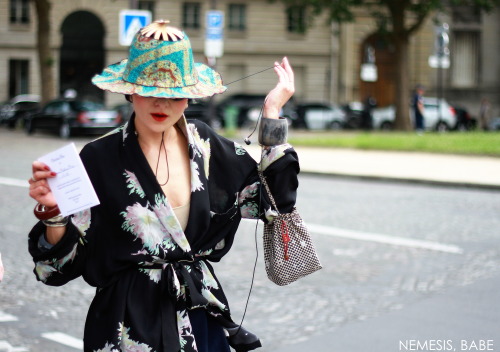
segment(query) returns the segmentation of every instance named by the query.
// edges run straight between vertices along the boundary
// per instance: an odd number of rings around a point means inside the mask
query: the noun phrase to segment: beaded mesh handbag
[[[291,213],[283,214],[279,212],[268,185],[262,172],[259,172],[259,176],[274,209],[278,214],[271,223],[264,224],[263,244],[264,250],[264,257],[266,272],[269,279],[276,284],[282,286],[287,285],[322,268],[307,228],[304,222],[295,207],[293,209]]]

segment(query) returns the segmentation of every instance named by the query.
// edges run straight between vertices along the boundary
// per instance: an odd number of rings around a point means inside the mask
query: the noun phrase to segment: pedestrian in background
[[[261,198],[259,170],[263,171],[281,213],[290,213],[295,203],[299,168],[297,154],[286,141],[286,119],[278,117],[279,111],[294,93],[294,75],[287,58],[274,66],[279,82],[268,94],[264,102],[262,122],[276,143],[263,149],[259,166],[241,145],[220,136],[206,124],[198,120],[185,120],[184,113],[189,99],[209,97],[226,91],[219,74],[207,66],[194,62],[190,41],[185,33],[163,21],[157,21],[137,32],[131,45],[128,59],[110,66],[91,80],[100,88],[125,95],[133,104],[134,114],[124,126],[86,145],[79,153],[101,204],[68,217],[61,216],[47,179],[57,177],[47,166],[37,161],[33,162],[30,196],[45,207],[36,215],[41,219],[29,233],[29,250],[34,259],[36,278],[48,285],[63,285],[81,275],[97,291],[88,312],[84,335],[84,351],[89,352],[180,352],[230,352],[229,344],[238,351],[248,351],[261,346],[259,338],[233,321],[225,295],[210,263],[219,261],[231,248],[241,218],[272,219],[271,205],[265,194]]]
[[[485,131],[489,130],[489,126],[490,112],[491,106],[489,100],[485,98],[484,97],[481,101],[480,107],[479,118],[480,125],[479,127],[484,131]]]
[[[415,128],[418,133],[422,133],[424,130],[425,119],[424,114],[424,100],[423,95],[425,91],[422,85],[418,84],[415,88],[415,90],[412,101],[412,108],[413,106]]]
[[[368,131],[368,130],[372,130],[373,126],[373,122],[372,111],[376,106],[376,99],[369,95],[367,97],[363,103],[362,120],[361,125],[362,129]]]

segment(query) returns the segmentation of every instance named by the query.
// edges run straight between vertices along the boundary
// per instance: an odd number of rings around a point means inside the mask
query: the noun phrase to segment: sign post
[[[152,16],[150,11],[144,10],[121,10],[119,14],[119,41],[120,45],[125,46],[130,46],[134,36],[139,29],[151,23]]]
[[[206,12],[206,26],[205,49],[205,56],[208,58],[219,58],[223,56],[223,39],[224,17],[224,12],[215,10],[211,10]]]
[[[368,82],[376,82],[378,78],[377,67],[375,63],[375,49],[371,45],[367,45],[365,49],[364,62],[361,66],[361,76],[360,74],[362,80]]]
[[[449,58],[450,54],[449,45],[449,37],[448,35],[449,27],[447,23],[443,23],[435,28],[436,35],[434,48],[435,50],[434,55],[429,56],[429,63],[430,67],[437,69],[438,102],[439,118],[442,119],[441,102],[443,95],[443,83],[442,70],[450,68],[450,62]]]

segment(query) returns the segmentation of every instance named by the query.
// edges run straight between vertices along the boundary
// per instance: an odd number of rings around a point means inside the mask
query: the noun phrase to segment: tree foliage
[[[426,19],[435,12],[446,12],[451,6],[468,6],[472,9],[489,12],[500,5],[500,0],[450,0],[446,1],[436,0],[280,0],[287,6],[301,6],[314,16],[327,12],[329,21],[339,23],[355,21],[357,11],[362,10],[373,18],[376,24],[378,32],[384,34],[392,43],[396,49],[395,62],[397,72],[395,85],[396,89],[395,95],[396,99],[396,117],[395,128],[399,130],[410,130],[408,107],[409,101],[408,50],[410,37],[419,30]]]

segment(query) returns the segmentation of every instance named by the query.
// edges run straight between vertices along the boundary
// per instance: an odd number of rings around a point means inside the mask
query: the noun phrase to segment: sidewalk
[[[365,150],[303,147],[295,147],[298,154],[301,166],[301,173],[325,174],[373,179],[387,179],[392,180],[469,187],[493,189],[500,189],[500,158],[479,156],[466,156],[412,152],[370,151]],[[245,148],[255,157],[259,157],[260,146],[251,145]]]

